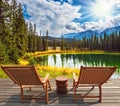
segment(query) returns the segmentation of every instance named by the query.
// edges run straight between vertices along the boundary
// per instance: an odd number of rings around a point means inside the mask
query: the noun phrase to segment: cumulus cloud
[[[109,27],[120,26],[120,14],[117,14],[117,15],[113,17],[109,17],[105,20],[104,21],[100,20],[98,22],[93,20],[94,21],[89,21],[81,22],[83,23],[72,21],[75,19],[81,19],[81,15],[83,11],[80,13],[79,9],[80,10],[82,5],[73,6],[72,4],[73,0],[67,0],[67,2],[63,2],[65,0],[60,0],[61,2],[56,2],[53,0],[18,0],[18,2],[20,2],[27,7],[26,8],[27,15],[30,17],[26,18],[26,21],[30,21],[35,24],[36,24],[37,28],[37,31],[39,34],[40,30],[44,33],[46,33],[46,29],[47,31],[48,29],[50,37],[51,36],[56,36],[56,37],[66,33],[79,32],[87,30],[97,30],[102,31]],[[120,9],[120,0],[111,0],[113,4],[113,6]],[[61,4],[62,1],[63,3]]]
[[[108,17],[104,20],[94,21],[95,20],[91,21],[82,23],[80,26],[81,27],[85,30],[98,30],[100,32],[106,29],[107,28],[111,27],[120,26],[120,12],[119,14],[120,8],[120,0],[113,0],[109,1],[109,0],[107,1],[112,3],[114,14],[115,12],[114,16],[110,16]]]
[[[84,28],[81,27],[79,23],[72,22],[72,23],[65,24],[67,25],[65,26],[68,31],[71,32],[75,32],[73,31],[79,32],[84,31]]]
[[[120,13],[119,15],[112,17],[109,18],[103,21],[103,20],[98,21],[100,22],[86,22],[80,25],[80,27],[81,27],[85,30],[99,30],[100,32],[106,29],[107,28],[111,27],[120,26]]]
[[[58,36],[62,34],[67,33],[65,32],[69,30],[66,27],[67,24],[72,23],[72,20],[73,22],[74,18],[78,18],[80,17],[80,13],[78,13],[78,12],[80,8],[80,6],[75,7],[69,4],[64,2],[62,5],[60,2],[55,2],[51,0],[49,0],[49,2],[45,0],[25,0],[21,2],[23,3],[22,4],[26,5],[27,7],[27,12],[31,17],[26,21],[30,21],[36,24],[37,28],[37,30],[41,30],[42,32],[46,32],[46,30],[49,30],[49,33],[54,36]],[[72,0],[68,0],[70,1]]]
[[[113,5],[113,6],[120,7],[120,0],[111,0],[111,1]]]

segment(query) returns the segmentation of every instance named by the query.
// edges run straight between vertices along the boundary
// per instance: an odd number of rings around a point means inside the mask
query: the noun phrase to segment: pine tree
[[[42,46],[43,48],[42,41],[41,30],[40,32],[40,36],[38,38],[38,49],[39,47],[38,51],[42,51]]]
[[[9,20],[10,16],[9,18],[9,12],[10,14],[9,9],[10,9],[9,6],[8,2],[6,1],[3,2],[2,0],[0,3],[0,38],[2,42],[2,43],[6,44],[8,39],[9,39],[8,36],[11,32],[10,33],[9,24],[10,23]]]
[[[45,45],[47,47],[45,47],[47,51],[48,49],[48,29],[46,33]]]
[[[106,31],[104,34],[104,41],[103,46],[105,51],[109,50],[108,49],[108,41]]]
[[[47,51],[46,50],[45,40],[44,33],[42,38],[44,39],[42,39],[43,51]]]
[[[0,64],[8,63],[9,61],[9,57],[6,51],[6,46],[3,44],[2,43],[0,40]]]
[[[8,27],[10,28],[10,32],[8,36],[7,34],[7,38],[8,38],[6,42],[8,45],[7,47],[9,58],[11,61],[12,62],[13,62],[17,63],[18,57],[19,59],[18,49],[16,45],[16,36],[17,38],[16,31],[16,24],[17,26],[16,21],[17,19],[16,18],[18,10],[18,8],[17,4],[15,0],[12,0],[11,4],[10,5],[9,14],[10,12],[9,17],[9,25],[8,23],[9,26]]]
[[[34,24],[34,29],[32,37],[33,35],[33,51],[34,53],[37,49],[37,42],[36,29],[36,24]]]
[[[102,34],[100,37],[100,45],[99,43],[100,46],[100,50],[103,50],[103,43]]]
[[[118,39],[118,50],[120,53],[120,31],[119,31],[117,39]]]
[[[72,42],[72,47],[74,51],[75,49],[75,39],[73,37]]]
[[[3,34],[5,26],[4,19],[3,11],[4,9],[4,5],[3,1],[0,1],[0,35]]]
[[[61,50],[64,50],[64,39],[62,34],[61,43]]]
[[[53,45],[53,49],[56,50],[56,38],[54,38]]]
[[[33,34],[33,27],[31,22],[30,21],[28,32],[28,50],[29,52],[33,52],[34,41],[32,40],[34,40],[33,37],[34,37]]]
[[[18,55],[20,56],[22,56],[26,53],[27,49],[27,44],[28,40],[27,33],[27,27],[23,16],[22,11],[21,4],[19,4],[18,13],[16,19],[17,19],[16,22],[16,46],[18,49]]]

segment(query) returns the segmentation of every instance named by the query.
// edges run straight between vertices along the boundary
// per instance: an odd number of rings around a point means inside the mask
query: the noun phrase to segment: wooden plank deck
[[[58,95],[56,92],[56,90],[55,79],[50,79],[50,82],[52,87],[52,91],[49,91],[49,102],[48,106],[50,105],[59,106],[91,106],[89,105],[96,106],[112,106],[110,105],[116,106],[120,106],[120,79],[111,79],[106,83],[104,84],[102,88],[103,88],[102,93],[102,103],[99,103],[97,98],[81,99],[77,100],[76,104],[75,102],[74,104],[73,97],[72,80],[73,79],[69,79],[68,84],[68,93],[65,95]],[[43,106],[47,106],[46,102],[43,100],[28,100],[26,99],[24,103],[21,103],[20,98],[20,87],[15,84],[8,78],[4,79],[0,79],[0,106],[33,106],[33,105],[35,106],[39,105]],[[40,93],[43,93],[42,87],[38,87],[36,88],[32,88],[32,91],[29,91],[27,88],[24,90],[26,95],[28,94],[33,95],[40,95]],[[97,86],[92,92],[91,90],[90,95],[97,95],[98,93],[98,89]],[[90,91],[90,88],[86,88],[82,87],[84,88],[78,89],[79,92],[84,93],[86,93],[83,91]]]

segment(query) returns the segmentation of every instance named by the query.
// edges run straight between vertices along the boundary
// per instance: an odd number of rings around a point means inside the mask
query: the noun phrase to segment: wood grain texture
[[[120,79],[111,79],[106,82],[102,87],[103,90],[102,95],[102,103],[99,103],[98,99],[96,98],[79,99],[76,103],[74,103],[73,96],[74,92],[72,88],[73,84],[73,80],[72,79],[68,79],[68,93],[65,95],[58,95],[56,92],[56,88],[55,79],[50,79],[50,82],[53,90],[48,92],[49,96],[49,104],[47,105],[65,106],[69,105],[70,106],[77,106],[82,105],[89,106],[89,105],[96,106],[108,106],[112,105],[115,106],[119,106],[120,104]],[[7,79],[0,79],[0,106],[5,106],[3,105],[9,106],[7,105],[14,106],[24,106],[33,105],[37,106],[38,105],[47,106],[46,102],[43,100],[37,100],[31,99],[33,100],[25,99],[24,103],[21,103],[20,96],[20,87],[12,82],[9,78],[5,78]],[[29,88],[25,88],[25,95],[31,97],[40,97],[38,96],[43,95],[44,97],[44,92],[45,91],[39,90],[43,88],[39,86],[40,87],[34,88],[33,87],[31,91],[29,91]],[[77,90],[83,95],[90,92],[90,95],[97,95],[98,93],[98,89],[96,86],[92,92],[90,87],[81,87],[81,88]],[[87,103],[88,105],[86,105]]]

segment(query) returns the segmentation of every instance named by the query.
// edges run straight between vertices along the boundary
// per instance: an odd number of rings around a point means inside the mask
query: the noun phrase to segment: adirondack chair
[[[41,85],[45,91],[45,97],[43,98],[44,97],[40,98],[29,98],[32,99],[45,99],[48,104],[48,89],[49,87],[51,91],[51,86],[48,78],[49,76],[49,74],[46,74],[46,75],[43,79],[39,77],[39,76],[34,66],[28,65],[30,66],[1,66],[1,67],[3,70],[9,77],[13,82],[20,86],[21,90],[21,102],[23,102],[23,100],[27,97],[25,97],[23,88],[27,87],[31,89],[31,87],[39,85]]]
[[[76,99],[81,98],[99,98],[99,101],[102,102],[102,86],[111,76],[115,71],[117,67],[110,67],[112,66],[108,67],[89,67],[81,66],[79,76],[76,76],[75,72],[74,74],[73,72],[73,80],[74,96],[74,100],[76,103]],[[98,87],[99,89],[99,96],[95,96],[81,95],[76,94],[78,93],[77,90],[78,87],[84,87],[82,86],[87,87],[91,86],[93,91],[94,87]]]

